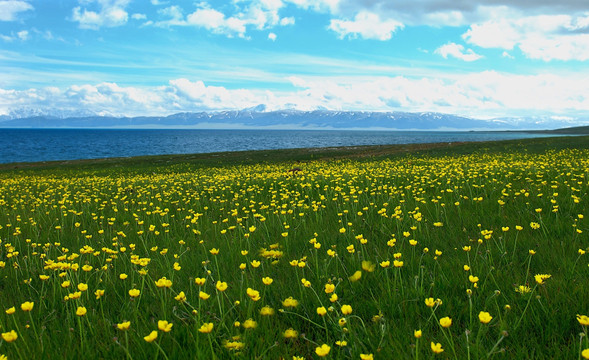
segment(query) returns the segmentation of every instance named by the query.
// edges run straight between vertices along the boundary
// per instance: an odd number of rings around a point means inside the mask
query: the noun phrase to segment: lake
[[[146,155],[181,154],[250,150],[346,146],[474,141],[504,140],[551,136],[551,135],[510,132],[443,132],[421,131],[350,131],[328,130],[323,131],[309,130],[222,130],[102,129],[0,129],[0,163],[30,162],[118,157],[128,157]]]

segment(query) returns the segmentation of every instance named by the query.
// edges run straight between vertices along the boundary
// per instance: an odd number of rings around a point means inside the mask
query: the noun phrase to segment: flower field
[[[418,155],[303,162],[265,162],[238,165],[196,166],[189,164],[103,169],[48,169],[0,172],[0,297],[1,353],[10,359],[87,358],[309,359],[314,358],[351,359],[589,358],[589,289],[588,226],[589,150],[547,150],[536,154],[515,150],[474,154]]]

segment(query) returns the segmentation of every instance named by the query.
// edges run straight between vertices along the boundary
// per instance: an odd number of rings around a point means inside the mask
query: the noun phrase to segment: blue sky
[[[589,109],[589,2],[582,0],[563,0],[559,2],[544,0],[264,0],[195,1],[134,0],[0,0],[0,115],[29,114],[35,113],[65,115],[84,113],[122,116],[163,115],[186,111],[212,111],[249,108],[263,103],[270,110],[290,108],[308,110],[436,111],[480,118],[532,116],[550,116],[576,123]]]

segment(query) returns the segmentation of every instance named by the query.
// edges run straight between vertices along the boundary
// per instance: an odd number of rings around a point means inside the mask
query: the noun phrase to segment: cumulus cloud
[[[0,89],[0,114],[6,114],[26,108],[37,109],[46,113],[58,108],[62,112],[83,110],[94,113],[107,113],[120,116],[165,115],[180,112],[230,110],[248,108],[264,103],[271,110],[294,108],[301,110],[328,109],[334,110],[419,111],[436,111],[483,118],[537,114],[561,116],[578,116],[589,111],[589,75],[560,76],[552,74],[520,75],[490,71],[444,77],[438,76],[415,78],[405,76],[383,77],[349,77],[336,79],[321,77],[289,77],[292,89],[288,91],[280,91],[237,89],[208,85],[199,80],[195,81],[183,78],[171,80],[168,84],[152,87],[126,87],[111,83],[77,85],[62,89],[53,87],[27,90]]]
[[[383,20],[376,14],[368,12],[361,12],[355,15],[354,20],[343,20],[335,19],[330,21],[329,29],[332,30],[338,34],[340,38],[344,38],[347,36],[354,38],[359,36],[365,39],[374,39],[383,41],[391,39],[392,35],[398,28],[402,28],[403,24],[394,20]]]
[[[205,29],[213,33],[225,35],[229,37],[237,36],[245,38],[248,29],[252,29],[260,30],[269,29],[279,25],[282,26],[293,25],[296,20],[292,17],[281,17],[278,11],[286,5],[280,0],[256,0],[247,3],[245,6],[239,6],[240,1],[237,1],[234,13],[225,13],[212,7],[206,3],[199,3],[194,11],[190,13],[185,17],[183,9],[176,5],[162,9],[158,12],[166,19],[156,22],[157,26],[192,26]]]
[[[274,33],[269,33],[268,35],[268,39],[272,41],[275,41],[277,37],[278,36]]]
[[[25,1],[13,0],[8,0],[6,1],[0,1],[0,21],[14,21],[18,19],[18,14],[27,11],[35,9],[32,5]]]
[[[589,60],[589,13],[581,16],[561,15],[545,15],[503,18],[490,20],[479,24],[473,24],[467,32],[463,34],[463,39],[469,43],[484,48],[497,48],[507,50],[511,50],[517,47],[529,58],[547,61],[554,60],[577,60],[582,61]]]
[[[434,51],[434,53],[438,54],[447,59],[449,55],[450,56],[464,61],[470,62],[478,60],[482,58],[482,56],[476,53],[471,49],[465,50],[464,46],[459,44],[453,43],[447,43]]]
[[[127,23],[129,15],[125,9],[130,0],[85,0],[81,2],[86,5],[92,5],[93,11],[79,6],[75,7],[72,12],[71,20],[79,23],[79,28],[96,30],[102,27],[115,27],[123,25]]]

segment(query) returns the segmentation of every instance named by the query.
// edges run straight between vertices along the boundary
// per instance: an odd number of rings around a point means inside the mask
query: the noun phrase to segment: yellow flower
[[[204,333],[209,333],[213,330],[214,324],[212,323],[204,323],[198,330],[199,332]]]
[[[471,275],[469,275],[469,280],[471,283],[475,283],[479,281],[479,278],[475,276]]]
[[[172,281],[167,279],[166,277],[163,277],[155,281],[155,285],[159,288],[165,288],[163,287],[170,288],[172,285]]]
[[[70,286],[70,281],[67,280],[63,282],[62,281],[61,286],[62,288],[66,288]]]
[[[470,270],[470,266],[468,265],[464,265],[463,267],[464,271],[469,271]]]
[[[318,307],[316,310],[317,314],[321,316],[324,316],[327,312],[326,308],[324,307]]]
[[[26,312],[32,311],[32,310],[34,306],[34,302],[25,302],[21,304],[21,309]]]
[[[48,275],[41,274],[43,275],[39,275],[39,278],[44,281],[50,278],[49,277]]]
[[[331,347],[326,344],[324,344],[316,348],[315,351],[318,356],[323,357],[327,356],[329,354]]]
[[[76,311],[76,315],[78,316],[82,316],[86,315],[87,311],[87,309],[85,307],[79,306]]]
[[[213,255],[217,255],[219,253],[219,249],[213,248],[210,250],[208,251]]]
[[[342,347],[348,346],[347,345],[347,341],[343,340],[341,341],[337,340],[339,341],[336,341],[336,345]]]
[[[264,316],[270,316],[275,314],[275,310],[271,307],[269,306],[265,306],[260,309],[260,314]]]
[[[304,286],[308,288],[311,287],[311,282],[304,278],[303,279],[302,277],[301,282],[303,285]]]
[[[403,261],[395,260],[393,262],[394,267],[399,268],[403,266],[404,264],[404,262]]]
[[[432,351],[436,354],[438,354],[444,351],[441,344],[439,343],[437,343],[437,344],[433,342],[432,341],[430,346]]]
[[[369,272],[373,272],[375,269],[375,264],[374,264],[370,261],[362,261],[362,269],[365,271]]]
[[[589,317],[585,315],[581,315],[577,314],[577,319],[580,324],[584,326],[589,326]]]
[[[440,325],[445,328],[449,328],[452,324],[452,322],[451,318],[447,317],[444,317],[439,320]]]
[[[255,329],[257,326],[257,322],[250,318],[245,321],[244,322],[242,325],[244,328],[245,329]]]
[[[493,317],[487,312],[481,311],[479,314],[479,318],[480,322],[484,324],[488,324],[492,319]]]
[[[186,301],[186,296],[184,292],[182,290],[178,295],[174,297],[174,299],[180,302],[182,302]]]
[[[123,273],[119,275],[119,277],[121,280],[125,280],[128,276],[127,274]]]
[[[338,295],[335,293],[333,293],[330,298],[330,302],[334,303],[335,302],[338,300]]]
[[[288,339],[291,338],[297,338],[298,336],[298,332],[295,330],[291,328],[290,328],[286,330],[285,330],[283,334],[284,337]]]
[[[409,244],[412,246],[416,246],[418,242],[416,240],[412,239],[410,241],[409,239]]]
[[[379,265],[383,268],[388,268],[390,265],[390,261],[386,260],[388,261],[382,261]]]
[[[199,277],[195,278],[195,283],[199,286],[201,286],[205,284],[206,280],[205,278],[197,278]]]
[[[414,337],[418,339],[419,338],[422,336],[422,330],[414,330]]]
[[[94,294],[96,297],[96,299],[100,299],[103,295],[104,297],[105,290],[97,289]]]
[[[14,306],[5,310],[6,314],[10,315],[15,313],[15,311],[16,311]]]
[[[259,291],[249,288],[247,288],[246,291],[247,295],[254,301],[256,301],[260,300],[261,297],[260,296]]]
[[[86,291],[88,289],[88,285],[84,283],[79,283],[77,287],[79,291]]]
[[[289,297],[282,302],[282,303],[284,307],[294,307],[298,306],[299,303],[298,300],[295,299],[291,297]]]
[[[157,331],[154,330],[148,335],[144,337],[144,340],[149,343],[150,343],[157,339],[158,335]]]
[[[210,295],[202,291],[200,291],[199,294],[199,298],[203,300],[206,300],[210,298]]]
[[[125,321],[127,322],[118,323],[117,325],[117,329],[120,330],[125,331],[129,330],[131,322],[129,321]]]
[[[589,359],[589,348],[585,349],[584,349],[581,354],[584,359]]]
[[[5,333],[2,333],[1,335],[2,339],[7,342],[12,342],[16,340],[17,340],[18,336],[16,332],[13,330],[10,331]]]
[[[535,276],[535,281],[540,285],[544,284],[544,281],[550,278],[552,276],[548,274],[538,274],[536,275]]]
[[[328,294],[333,293],[335,289],[335,285],[333,284],[325,284],[325,290],[324,290],[326,294]]]
[[[262,282],[266,285],[271,285],[273,283],[273,279],[269,277],[264,277],[263,279],[262,277]]]
[[[216,285],[216,289],[222,292],[226,290],[228,286],[226,282],[217,281]]]
[[[360,354],[360,359],[363,360],[373,360],[373,354]]]
[[[430,298],[426,298],[425,301],[426,306],[431,307],[433,307],[436,303],[436,302],[431,296]]]
[[[161,331],[166,332],[170,332],[173,326],[173,323],[169,323],[168,321],[164,320],[159,320],[158,323],[158,329]]]
[[[343,305],[341,308],[341,310],[342,314],[347,315],[351,314],[352,312],[352,307],[349,305]]]
[[[355,282],[359,280],[360,280],[361,276],[362,276],[362,272],[358,270],[353,275],[349,277],[349,279],[351,282]]]
[[[138,289],[132,289],[128,291],[129,296],[133,298],[135,298],[139,296],[140,294],[140,290]]]
[[[261,263],[259,262],[261,261],[255,260],[251,261],[251,263],[252,267],[257,268],[259,267]]]

